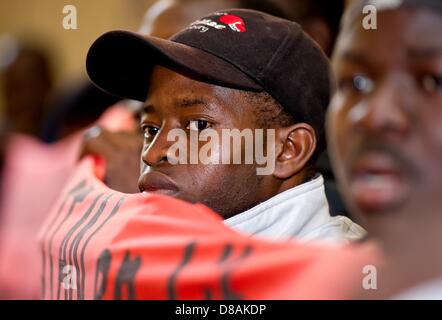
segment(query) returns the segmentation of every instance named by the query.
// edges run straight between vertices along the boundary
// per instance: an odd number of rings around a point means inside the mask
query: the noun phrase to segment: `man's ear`
[[[300,172],[304,169],[311,158],[316,149],[317,141],[315,131],[311,126],[305,123],[298,123],[289,127],[276,129],[276,161],[274,173],[274,177],[281,179],[287,179]]]

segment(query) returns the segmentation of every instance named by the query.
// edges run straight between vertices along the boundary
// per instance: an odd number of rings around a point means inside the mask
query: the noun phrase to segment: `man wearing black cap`
[[[314,164],[318,156],[325,149],[324,127],[325,110],[329,102],[330,86],[328,61],[316,44],[295,23],[252,10],[232,9],[218,12],[196,21],[168,41],[122,31],[110,32],[100,37],[93,45],[88,53],[87,68],[92,81],[99,87],[115,95],[146,102],[142,118],[142,127],[145,137],[142,159],[143,163],[139,186],[141,191],[165,194],[191,202],[203,203],[220,214],[231,228],[250,234],[279,238],[297,237],[306,240],[318,239],[336,241],[346,241],[360,238],[364,231],[345,217],[330,217],[324,190],[322,176],[314,174]],[[203,134],[207,129],[220,133],[229,129],[242,131],[273,130],[274,138],[265,148],[268,152],[274,148],[273,171],[266,175],[257,175],[258,163],[224,164],[171,164],[170,151],[176,141],[170,141],[169,132],[180,129],[190,136],[196,133]],[[226,146],[222,145],[218,152],[211,152],[211,159],[222,158],[226,151]],[[242,143],[239,152],[246,153],[246,149]],[[201,143],[196,142],[196,149],[203,149]],[[195,146],[195,142],[190,141],[190,150]]]
[[[442,214],[442,34],[442,2],[438,0],[423,0],[369,1],[365,0],[354,6],[346,17],[333,59],[333,66],[337,76],[338,89],[331,105],[328,120],[328,134],[333,162],[342,191],[349,208],[363,219],[369,233],[384,249],[386,260],[384,266],[378,266],[377,290],[365,290],[363,297],[380,298],[391,297],[409,299],[442,299]],[[365,17],[363,7],[369,5],[375,7],[377,12],[377,30],[366,30],[362,22]]]
[[[99,127],[93,127],[84,137],[81,156],[90,154],[99,155],[105,159],[107,166],[105,182],[111,189],[126,193],[135,193],[139,191],[137,184],[139,173],[139,156],[143,143],[137,127],[133,132],[115,132]],[[270,0],[158,0],[151,5],[145,14],[138,32],[142,34],[167,39],[184,28],[193,21],[209,13],[228,7],[243,8],[257,10],[284,18],[284,12]],[[135,118],[139,124],[137,103],[132,103]],[[344,210],[334,211],[342,214]],[[91,85],[95,91],[96,86]]]

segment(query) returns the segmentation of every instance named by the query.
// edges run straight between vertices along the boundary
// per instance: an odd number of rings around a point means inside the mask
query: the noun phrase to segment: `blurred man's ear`
[[[317,141],[315,131],[311,126],[305,123],[299,123],[294,125],[276,130],[276,161],[274,173],[274,176],[279,179],[287,179],[299,173],[304,169],[314,153],[316,149]]]

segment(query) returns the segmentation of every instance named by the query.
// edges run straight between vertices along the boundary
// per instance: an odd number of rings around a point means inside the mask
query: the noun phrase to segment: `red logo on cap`
[[[229,26],[233,31],[238,32],[242,32],[240,33],[246,32],[246,27],[244,22],[243,19],[237,16],[231,15],[225,15],[220,17],[220,21],[225,24]]]

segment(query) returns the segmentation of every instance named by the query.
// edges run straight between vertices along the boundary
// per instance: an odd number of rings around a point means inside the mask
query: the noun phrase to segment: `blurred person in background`
[[[49,210],[53,200],[57,196],[44,188],[31,192],[30,185],[40,184],[45,177],[45,173],[52,169],[42,168],[41,161],[42,155],[39,138],[41,131],[42,120],[46,109],[53,84],[50,65],[50,59],[44,50],[38,47],[23,44],[11,36],[6,35],[0,38],[1,53],[0,58],[0,73],[4,99],[4,127],[9,133],[7,139],[2,140],[3,164],[1,179],[0,228],[0,298],[36,297],[35,293],[38,282],[30,282],[28,286],[24,283],[21,288],[18,278],[22,277],[31,260],[25,259],[32,256],[32,260],[38,259],[36,252],[36,240],[33,236],[38,225],[37,221],[42,221],[42,215]],[[48,167],[51,159],[45,158],[44,164]],[[34,200],[33,195],[39,191],[43,192]],[[14,288],[20,293],[14,295]],[[12,269],[17,273],[11,273]],[[17,288],[14,287],[17,282]]]
[[[35,138],[47,143],[54,143],[68,136],[88,127],[97,120],[104,112],[110,106],[121,100],[103,92],[95,87],[89,82],[78,85],[70,85],[62,89],[54,89],[54,80],[52,75],[51,58],[42,45],[38,46],[23,43],[9,35],[0,36],[0,74],[3,94],[4,114],[10,132]]]
[[[51,72],[50,59],[47,53],[43,49],[33,46],[22,44],[10,36],[3,36],[0,45],[2,52],[0,58],[1,69],[0,70],[1,82],[3,86],[5,108],[4,112],[8,125],[10,131],[36,137],[40,137],[42,121],[53,85],[53,78]]]
[[[320,46],[329,57],[332,54],[336,39],[339,32],[341,19],[344,11],[345,4],[345,0],[271,0],[283,10],[285,14],[290,20],[298,22],[303,27],[304,31],[312,37]]]
[[[71,83],[66,85],[54,92],[49,101],[48,107],[43,119],[41,136],[41,140],[46,143],[54,143],[89,127],[95,122],[112,106],[120,102],[121,99],[110,95],[100,90],[87,80],[82,80],[77,83]]]
[[[333,59],[333,68],[336,74],[338,90],[329,109],[328,124],[328,138],[332,157],[341,190],[350,209],[361,218],[371,237],[383,248],[386,260],[384,265],[377,270],[377,289],[361,292],[359,298],[442,299],[442,196],[442,34],[434,30],[442,30],[442,1],[435,0],[376,1],[377,15],[377,29],[364,29],[362,7],[373,3],[365,0],[352,7],[345,19]]]

